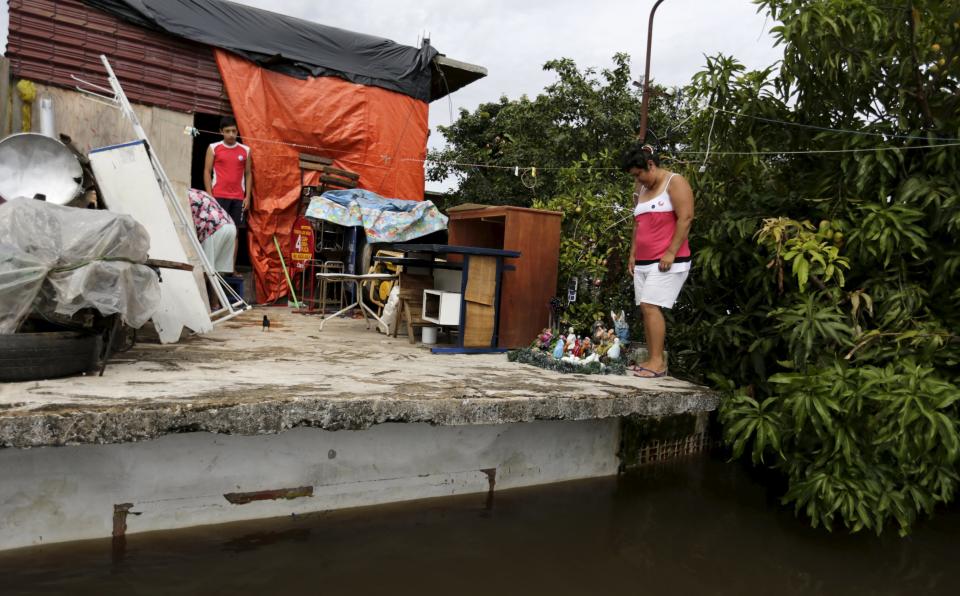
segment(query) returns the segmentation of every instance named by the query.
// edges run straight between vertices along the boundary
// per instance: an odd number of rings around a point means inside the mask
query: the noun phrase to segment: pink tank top
[[[655,266],[668,249],[676,229],[677,217],[667,188],[675,173],[668,178],[662,193],[635,206],[634,217],[636,223],[635,236],[635,266]],[[691,255],[688,240],[684,239],[675,259],[675,263],[670,271],[688,271]]]

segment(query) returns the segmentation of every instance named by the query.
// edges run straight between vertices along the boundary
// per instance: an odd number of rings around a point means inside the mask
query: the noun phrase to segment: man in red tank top
[[[223,136],[223,141],[211,144],[207,151],[204,172],[204,183],[206,192],[215,198],[221,206],[239,226],[243,226],[245,212],[250,209],[253,183],[252,174],[252,161],[250,148],[238,142],[238,128],[235,120],[230,117],[225,117],[221,120],[220,131]]]
[[[626,151],[621,160],[621,168],[632,175],[635,181],[633,229],[629,265],[633,273],[636,304],[640,307],[648,351],[648,359],[634,367],[634,375],[648,378],[665,376],[667,367],[664,350],[666,331],[662,308],[672,308],[689,273],[692,258],[687,238],[694,215],[694,199],[690,186],[683,177],[659,167],[660,159],[649,145],[637,145]]]

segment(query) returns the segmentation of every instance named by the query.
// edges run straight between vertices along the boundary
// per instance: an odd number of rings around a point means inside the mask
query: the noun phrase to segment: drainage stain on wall
[[[128,514],[139,515],[140,513],[131,511],[133,504],[131,503],[114,504],[113,523],[112,537],[116,539],[125,536],[127,528],[127,524],[126,522]]]
[[[304,486],[301,487],[249,492],[228,493],[224,494],[224,498],[232,504],[241,505],[257,501],[275,500],[288,499],[286,500],[313,496],[313,486]]]

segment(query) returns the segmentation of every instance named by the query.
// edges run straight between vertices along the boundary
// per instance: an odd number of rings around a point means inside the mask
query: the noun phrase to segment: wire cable
[[[860,130],[824,127],[774,119],[708,106],[707,108],[715,111],[775,124],[778,124],[827,132],[856,135],[881,137],[885,138],[911,140],[931,141],[931,137],[877,132]],[[934,137],[934,140],[953,142],[960,142],[960,138]]]

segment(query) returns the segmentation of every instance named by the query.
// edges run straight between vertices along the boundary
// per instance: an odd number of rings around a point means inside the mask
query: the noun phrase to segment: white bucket
[[[422,327],[422,344],[437,344],[437,339],[438,327]]]

